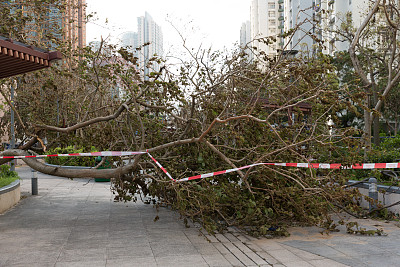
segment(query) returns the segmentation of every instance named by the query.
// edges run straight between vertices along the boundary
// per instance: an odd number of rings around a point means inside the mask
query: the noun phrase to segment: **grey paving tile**
[[[225,243],[225,242],[228,243],[231,241],[222,234],[215,234],[216,239],[220,242]]]
[[[279,250],[283,249],[282,245],[276,241],[268,239],[260,239],[262,240],[258,240],[251,242],[254,244],[255,244],[264,250],[264,251]]]
[[[68,250],[87,249],[103,249],[107,247],[108,241],[105,239],[83,239],[75,240],[77,239],[73,240],[69,240],[64,243],[63,248],[63,249]]]
[[[87,248],[89,249],[80,249],[62,250],[60,255],[58,259],[59,262],[66,262],[70,261],[74,262],[85,261],[105,261],[106,259],[106,248],[97,248],[93,249]]]
[[[27,267],[25,266],[34,267],[54,267],[55,264],[52,262],[42,262],[38,263],[33,263],[25,264],[27,263],[19,264],[12,264],[8,263],[7,265],[0,265],[0,266],[4,266],[19,267]]]
[[[289,242],[284,242],[284,244],[304,250],[317,255],[330,258],[335,257],[346,257],[346,254],[343,253],[335,248],[326,245],[320,242],[307,242],[291,241],[287,241]]]
[[[251,251],[243,253],[248,257],[257,265],[267,264],[269,262],[267,262],[261,257],[257,254]]]
[[[288,250],[284,249],[280,249],[282,250],[272,250],[268,252],[272,257],[276,259],[280,262],[284,264],[292,262],[295,262],[302,261],[302,259],[294,254]]]
[[[341,263],[339,263],[334,261],[330,259],[321,259],[317,260],[312,260],[308,262],[313,266],[318,267],[347,267],[349,266]],[[275,265],[273,266],[275,267]]]
[[[204,255],[208,255],[221,254],[217,248],[211,243],[194,243],[193,246],[200,254]]]
[[[154,257],[145,257],[147,258],[139,257],[123,257],[125,258],[117,259],[111,259],[107,260],[106,266],[109,267],[156,267],[157,265],[156,261]]]
[[[194,246],[190,244],[191,245],[186,245],[170,243],[171,244],[150,243],[151,248],[155,257],[173,256],[174,255],[179,256],[186,255],[191,256],[186,258],[190,258],[193,256],[200,256],[200,254]]]
[[[206,232],[204,229],[202,232],[206,239],[210,242],[215,242],[219,243],[218,239],[214,236],[207,233]]]
[[[0,248],[0,251],[1,249],[2,253],[0,253],[0,266],[7,266],[5,265],[9,258],[9,253],[5,252]]]
[[[55,264],[60,253],[59,251],[43,251],[38,250],[34,251],[27,251],[10,253],[6,262],[5,266],[9,265],[16,264],[26,265],[34,263],[50,263]]]
[[[199,255],[193,255],[189,257],[185,256],[170,256],[156,257],[157,266],[163,266],[167,267],[174,266],[198,266],[200,267],[205,266],[209,266],[205,260]]]
[[[191,233],[184,232],[186,233],[184,233],[189,241],[192,243],[201,243],[205,244],[210,243],[206,238],[206,237],[196,230],[197,231],[195,231]]]
[[[108,248],[107,249],[107,259],[114,259],[125,258],[125,257],[129,258],[133,257],[144,258],[153,257],[153,254],[152,249],[149,244],[139,244],[135,246],[114,247]]]
[[[225,247],[241,262],[246,266],[253,265],[256,263],[253,261],[245,254],[239,249],[231,243],[224,243]]]
[[[137,237],[126,237],[120,238],[110,237],[106,242],[107,244],[105,245],[109,248],[116,247],[121,247],[128,246],[126,247],[141,245],[141,244],[145,245],[149,245],[150,244],[149,239],[147,236],[139,236]]]
[[[218,250],[221,254],[230,254],[231,252],[221,243],[213,243],[213,244]]]
[[[381,253],[383,254],[365,255],[363,257],[359,258],[360,262],[368,266],[380,266],[385,267],[394,266],[398,266],[400,262],[400,256],[395,254],[387,253]]]
[[[235,236],[231,233],[224,233],[224,236],[231,242],[235,242],[242,241],[240,240]]]
[[[262,248],[261,248],[257,245],[256,244],[245,242],[247,243],[245,243],[248,248],[250,248],[251,251],[256,252],[263,251]]]
[[[79,261],[72,261],[62,262],[58,262],[53,266],[58,267],[97,267],[106,266],[106,262],[105,260],[99,261],[100,260],[94,261],[86,261],[83,260]]]
[[[297,261],[295,262],[288,262],[283,264],[287,267],[313,267],[313,265],[312,265],[306,261]]]
[[[320,256],[309,252],[285,245],[282,246],[287,249],[293,253],[294,254],[305,260],[313,260],[324,259],[324,258]]]
[[[224,258],[232,264],[232,266],[245,266],[239,259],[232,254],[223,254]]]
[[[268,263],[274,265],[280,263],[278,260],[273,257],[268,253],[264,251],[260,251],[262,252],[257,252],[258,257],[259,256]]]
[[[333,256],[335,257],[330,257],[328,258],[338,263],[340,263],[344,265],[355,267],[363,267],[367,266],[357,257],[343,256]]]
[[[216,266],[220,267],[225,266],[232,266],[232,264],[221,254],[215,254],[209,255],[211,254],[206,254],[201,256],[203,257],[203,258],[209,266]]]

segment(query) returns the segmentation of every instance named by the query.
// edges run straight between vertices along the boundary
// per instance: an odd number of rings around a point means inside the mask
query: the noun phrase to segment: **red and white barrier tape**
[[[126,156],[142,154],[146,154],[146,152],[142,152],[116,151],[104,151],[100,152],[82,153],[61,154],[43,155],[39,155],[19,156],[0,156],[0,159],[16,159],[31,158],[35,158],[56,157],[63,157],[84,156]]]
[[[345,166],[341,164],[312,163],[257,163],[236,168],[230,169],[198,175],[184,178],[177,180],[172,177],[168,172],[148,151],[144,152],[116,151],[101,151],[103,152],[79,153],[63,154],[41,155],[17,156],[0,156],[0,159],[13,159],[34,158],[57,157],[89,156],[127,156],[144,154],[148,154],[149,156],[156,164],[172,181],[177,182],[182,182],[211,177],[219,175],[253,167],[261,165],[277,166],[290,167],[302,168],[319,169],[387,169],[400,168],[400,163],[370,163],[358,164],[349,166]]]
[[[149,156],[156,164],[171,180],[175,182],[177,181],[176,179],[172,178],[172,177],[164,167],[149,153],[147,151],[147,153]]]
[[[153,161],[155,161],[160,168],[167,174],[169,178],[176,182],[182,182],[206,178],[223,174],[253,167],[261,165],[277,166],[292,167],[302,168],[321,169],[381,169],[400,168],[400,163],[368,163],[357,165],[345,166],[341,164],[312,163],[259,163],[248,165],[242,167],[225,170],[203,174],[184,178],[177,180],[173,179],[169,173],[152,157]]]

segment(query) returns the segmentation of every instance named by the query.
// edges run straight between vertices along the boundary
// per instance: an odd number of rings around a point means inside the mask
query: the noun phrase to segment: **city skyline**
[[[137,30],[137,23],[136,18],[141,16],[146,12],[152,15],[155,22],[162,27],[164,35],[164,45],[167,53],[171,46],[181,46],[182,42],[177,30],[189,41],[195,42],[194,47],[201,43],[203,48],[211,46],[216,49],[221,49],[225,46],[231,48],[233,44],[239,42],[239,35],[238,30],[244,20],[248,19],[249,7],[251,0],[236,0],[230,1],[226,0],[214,1],[208,0],[200,2],[192,2],[180,0],[165,1],[155,0],[150,0],[143,3],[134,3],[124,0],[116,0],[112,6],[108,1],[98,0],[87,0],[88,8],[87,14],[97,11],[98,21],[92,21],[87,24],[87,42],[96,40],[105,39],[110,35],[112,43],[118,43],[122,37],[123,33]]]
[[[335,32],[341,27],[341,24],[350,13],[354,27],[358,27],[368,4],[366,0],[333,1],[323,0],[252,0],[250,7],[250,13],[249,20],[243,21],[240,31],[240,46],[245,49],[250,58],[253,59],[260,54],[264,54],[269,57],[273,57],[278,54],[279,50],[292,50],[296,53],[300,51],[311,55],[317,52],[333,55],[334,52],[348,49],[350,43],[340,40]],[[299,27],[293,34],[284,38],[285,37],[279,36],[297,27]],[[276,40],[267,44],[259,38],[273,37],[269,40]],[[248,48],[251,46],[255,49],[252,54]],[[322,41],[318,47],[316,41],[318,39]]]

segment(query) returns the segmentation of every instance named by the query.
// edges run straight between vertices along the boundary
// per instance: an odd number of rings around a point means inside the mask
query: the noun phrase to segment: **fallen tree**
[[[99,50],[93,51],[90,47],[74,51],[69,46],[61,46],[69,62],[47,70],[25,75],[19,78],[1,81],[4,89],[11,83],[18,83],[15,111],[18,115],[17,134],[24,144],[22,149],[3,151],[0,155],[27,155],[27,151],[38,141],[37,153],[45,153],[46,148],[71,145],[88,149],[93,146],[99,150],[148,151],[177,179],[262,162],[319,162],[350,164],[361,161],[356,140],[350,138],[356,131],[350,128],[331,129],[327,123],[330,117],[335,122],[337,112],[346,108],[346,88],[340,87],[329,56],[318,54],[312,58],[305,55],[292,58],[281,52],[276,58],[269,58],[258,52],[256,62],[250,64],[240,48],[232,53],[189,48],[183,38],[183,44],[188,58],[170,66],[168,61],[155,57],[151,60],[162,65],[161,69],[156,69],[145,79],[140,74],[136,58],[126,50],[102,43]],[[129,157],[126,161],[114,159],[117,167],[113,169],[66,170],[61,167],[48,166],[34,159],[23,159],[29,166],[43,173],[70,178],[84,177],[113,178],[113,189],[117,201],[135,201],[140,194],[153,198],[156,205],[165,205],[174,208],[187,218],[200,221],[207,230],[213,231],[234,225],[258,234],[286,234],[282,225],[296,223],[331,226],[330,213],[340,207],[347,209],[358,209],[353,200],[358,196],[355,191],[342,188],[346,181],[346,171],[285,168],[265,166],[183,183],[172,182],[146,154]],[[2,120],[3,127],[8,124],[7,115]],[[273,42],[272,38],[265,38],[266,43]]]

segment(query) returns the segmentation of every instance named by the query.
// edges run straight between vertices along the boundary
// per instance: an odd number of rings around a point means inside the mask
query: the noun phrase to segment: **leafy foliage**
[[[0,168],[0,188],[10,184],[11,183],[18,179],[19,179],[18,173],[14,171],[11,171],[9,165],[1,165]]]
[[[94,167],[95,165],[95,158],[93,157],[46,157],[45,160],[47,163],[55,165],[68,166],[81,166]],[[47,153],[48,155],[59,154],[69,154],[76,153],[91,152],[95,152],[99,151],[94,147],[91,147],[90,151],[85,150],[82,148],[78,149],[73,146],[68,146],[64,148],[57,147],[53,149],[48,150]]]

